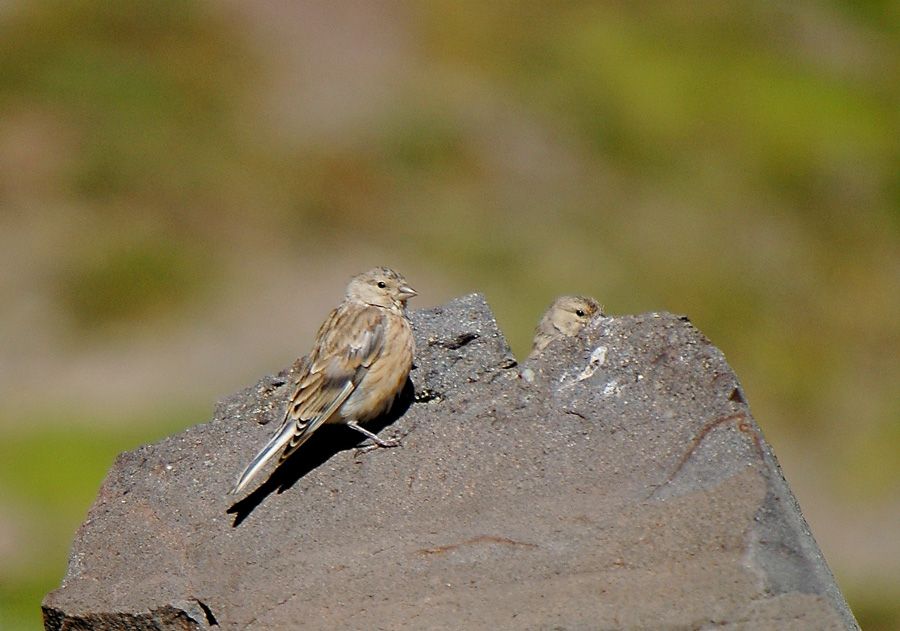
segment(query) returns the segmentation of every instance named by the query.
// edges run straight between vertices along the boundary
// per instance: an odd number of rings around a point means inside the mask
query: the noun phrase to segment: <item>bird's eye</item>
[[[583,317],[585,316],[585,312],[581,309],[577,309],[579,310],[576,310],[576,315],[579,317]]]
[[[379,281],[377,284],[378,287],[382,289],[386,288],[386,283],[383,281]]]

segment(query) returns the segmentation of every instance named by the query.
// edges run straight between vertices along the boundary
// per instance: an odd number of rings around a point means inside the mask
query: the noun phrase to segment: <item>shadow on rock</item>
[[[226,512],[235,515],[232,526],[237,527],[273,492],[280,494],[294,486],[298,480],[325,463],[339,452],[360,447],[362,442],[371,443],[371,441],[352,429],[342,425],[336,424],[322,426],[308,441],[286,460],[280,463],[264,482],[248,495],[231,506]],[[408,378],[390,412],[367,423],[366,428],[377,434],[396,421],[407,411],[414,401],[414,386]]]

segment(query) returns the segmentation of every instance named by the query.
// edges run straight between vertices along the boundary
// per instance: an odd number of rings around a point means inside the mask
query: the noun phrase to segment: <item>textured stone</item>
[[[741,386],[720,352],[685,319],[663,313],[599,319],[574,338],[554,342],[542,356],[517,366],[482,296],[472,295],[412,315],[417,337],[416,366],[403,399],[379,429],[381,436],[402,438],[402,448],[357,452],[358,434],[344,428],[325,427],[279,469],[267,468],[241,499],[225,495],[239,472],[271,434],[289,394],[290,368],[219,403],[212,421],[119,456],[74,541],[69,567],[61,587],[47,596],[43,605],[46,629],[360,628],[507,629],[647,627],[844,629],[858,628],[746,403]]]

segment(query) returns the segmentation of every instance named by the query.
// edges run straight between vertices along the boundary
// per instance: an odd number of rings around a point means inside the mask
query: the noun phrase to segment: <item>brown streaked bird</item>
[[[544,314],[535,330],[532,350],[528,358],[533,357],[541,352],[549,343],[558,338],[575,336],[588,323],[595,317],[603,314],[603,308],[595,299],[585,296],[568,295],[557,298]]]
[[[406,312],[406,300],[418,295],[401,274],[385,267],[378,267],[353,277],[348,284],[344,301],[332,311],[318,331],[313,348],[305,361],[300,362],[293,392],[281,428],[248,465],[231,491],[234,495],[245,487],[257,472],[280,451],[280,463],[292,454],[324,423],[342,423],[361,433],[381,447],[397,446],[396,441],[385,441],[358,424],[387,413],[407,380],[414,354],[414,338]]]

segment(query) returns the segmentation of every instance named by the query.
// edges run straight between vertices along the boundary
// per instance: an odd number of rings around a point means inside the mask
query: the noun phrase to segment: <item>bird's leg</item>
[[[395,439],[393,440],[388,440],[382,439],[375,434],[365,429],[353,421],[347,421],[345,425],[361,433],[374,442],[376,445],[371,445],[361,448],[362,454],[372,449],[380,447],[387,448],[400,446],[400,441]]]

